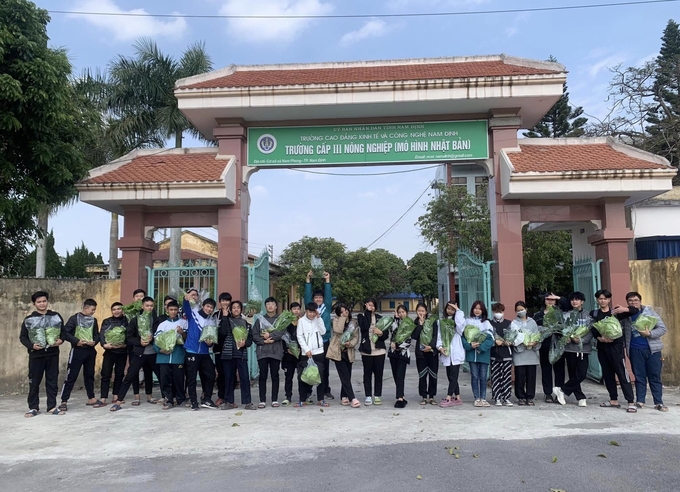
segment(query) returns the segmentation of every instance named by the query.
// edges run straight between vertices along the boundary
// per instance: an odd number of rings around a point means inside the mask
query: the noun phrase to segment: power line
[[[414,169],[398,171],[378,173],[334,173],[293,168],[290,168],[290,170],[300,172],[312,174],[326,175],[337,176],[373,176],[390,175],[408,173],[421,171],[430,169],[435,168],[440,166],[440,164],[430,166]]]
[[[131,12],[103,12],[56,10],[47,10],[51,14],[61,14],[99,16],[174,18],[197,19],[346,19],[369,18],[400,18],[454,16],[486,15],[559,11],[584,9],[605,8],[668,3],[678,2],[679,0],[639,0],[632,1],[564,6],[504,9],[451,12],[422,12],[400,13],[350,14],[331,14],[313,15],[309,14],[289,15],[207,14],[182,14],[178,13],[162,14]]]
[[[376,239],[365,248],[368,249],[374,244],[391,231],[404,217],[419,201],[422,197],[431,187],[433,182],[431,180],[428,184],[424,191],[420,195],[415,201],[396,221],[384,232]]]

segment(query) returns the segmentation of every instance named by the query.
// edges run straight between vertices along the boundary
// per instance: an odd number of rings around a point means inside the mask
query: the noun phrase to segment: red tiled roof
[[[144,155],[138,157],[110,172],[85,180],[84,184],[133,183],[182,182],[200,182],[220,180],[222,174],[227,164],[227,160],[216,160],[216,153],[195,153]]]
[[[616,170],[657,169],[668,167],[661,164],[633,157],[616,150],[606,143],[574,145],[538,145],[534,144],[524,145],[519,141],[521,152],[508,152],[508,156],[517,173],[534,172],[587,171]]]
[[[428,80],[439,79],[452,79],[484,77],[535,75],[558,73],[558,71],[510,64],[500,60],[481,61],[373,66],[353,66],[333,68],[308,68],[257,70],[239,70],[229,75],[181,87],[189,89],[255,87],[355,83]]]
[[[218,259],[212,256],[186,249],[181,249],[181,260],[215,260]],[[152,253],[152,261],[169,261],[169,249],[160,249]]]

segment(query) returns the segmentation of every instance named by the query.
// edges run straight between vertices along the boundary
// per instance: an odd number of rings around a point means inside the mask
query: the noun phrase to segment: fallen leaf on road
[[[557,461],[557,456],[553,456],[552,460],[551,461],[552,463],[556,463]]]
[[[619,447],[621,445],[616,441],[609,441],[609,445],[615,446]]]
[[[239,424],[234,422],[232,425],[232,427],[239,427]]]
[[[484,415],[481,413],[478,414],[480,417]]]
[[[453,450],[454,448],[454,450],[458,450],[461,448],[458,446],[454,446]]]
[[[417,475],[416,479],[418,480],[422,480],[422,476],[421,475]]]
[[[473,454],[473,458],[478,458],[481,456],[478,454]]]
[[[459,459],[460,457],[460,455],[456,453],[455,456],[454,454],[455,459]]]
[[[401,414],[399,413],[393,413],[393,416],[398,416]]]
[[[320,412],[322,413],[325,411],[322,409],[320,409]]]
[[[448,453],[449,451],[449,455],[454,455],[454,450],[450,448],[449,447]]]
[[[597,457],[602,458],[607,458],[607,456],[605,454],[601,453],[597,455]]]
[[[550,492],[567,492],[567,491],[563,489],[558,489],[552,488],[551,487]]]
[[[234,414],[236,415],[234,416],[241,416],[242,414],[242,412],[238,412]]]

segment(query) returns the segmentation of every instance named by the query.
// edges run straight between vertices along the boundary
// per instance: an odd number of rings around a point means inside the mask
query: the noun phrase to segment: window
[[[395,301],[389,301],[389,308],[391,309],[395,309],[396,306]]]
[[[406,301],[405,300],[404,305],[409,312],[410,310],[410,308],[409,301]]]
[[[451,180],[451,185],[454,186],[460,186],[467,187],[467,177],[452,177]]]
[[[488,177],[482,176],[476,176],[475,179],[475,194],[477,201],[479,205],[486,203],[487,201]]]

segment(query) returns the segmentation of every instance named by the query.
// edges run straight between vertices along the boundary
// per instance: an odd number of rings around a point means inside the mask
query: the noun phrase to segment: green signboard
[[[247,165],[262,167],[283,167],[409,163],[488,159],[488,132],[486,120],[464,121],[408,123],[332,126],[248,128],[248,146]]]

